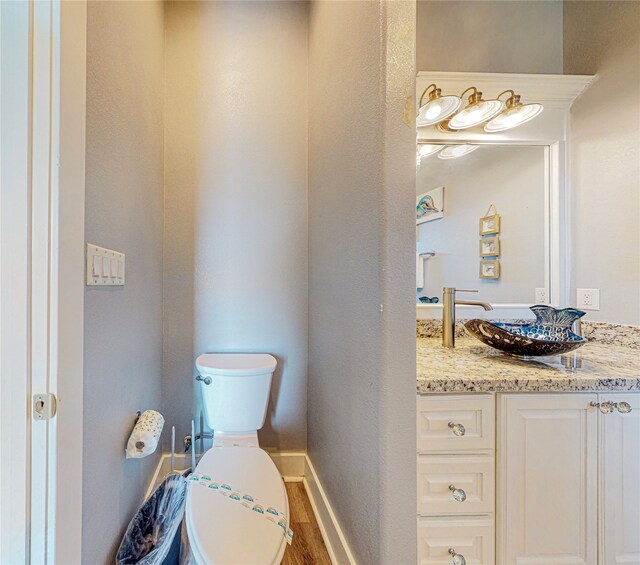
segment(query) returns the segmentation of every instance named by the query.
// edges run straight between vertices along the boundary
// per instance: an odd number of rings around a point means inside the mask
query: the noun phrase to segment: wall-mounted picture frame
[[[500,239],[498,235],[487,237],[480,239],[480,257],[498,257],[500,254]]]
[[[483,217],[480,220],[480,236],[491,235],[500,233],[500,218],[499,214],[495,213],[495,214]]]
[[[416,225],[435,220],[444,217],[444,186],[440,186],[432,189],[418,196],[416,202]]]
[[[498,259],[493,260],[482,260],[480,263],[480,279],[500,279],[500,263]]]

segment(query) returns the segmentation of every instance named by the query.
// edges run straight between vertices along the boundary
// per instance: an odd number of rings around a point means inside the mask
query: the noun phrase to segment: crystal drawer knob
[[[605,402],[600,405],[600,411],[604,414],[609,414],[613,412],[614,408],[614,403],[610,402]]]
[[[466,431],[464,426],[461,424],[457,424],[453,422],[449,422],[448,427],[453,431],[454,435],[458,436],[459,437],[464,436]]]
[[[617,408],[619,412],[624,414],[628,413],[632,411],[632,408],[629,403],[623,401],[617,404]]]
[[[449,548],[448,552],[452,557],[452,564],[455,565],[466,565],[466,560],[463,555],[457,553],[454,548]]]
[[[608,414],[612,413],[614,409],[617,405],[617,403],[610,402],[606,402],[600,403],[595,401],[591,401],[590,404],[591,407],[596,407],[600,409],[601,413]]]
[[[448,489],[451,491],[453,499],[459,502],[464,502],[466,499],[466,494],[464,490],[462,489],[458,489],[453,485],[449,485]]]

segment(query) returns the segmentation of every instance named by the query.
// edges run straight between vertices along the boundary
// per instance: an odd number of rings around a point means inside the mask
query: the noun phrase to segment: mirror
[[[480,290],[477,298],[496,304],[522,305],[551,301],[550,263],[552,254],[550,227],[553,223],[550,202],[550,147],[543,145],[466,145],[462,144],[438,146],[420,143],[418,147],[416,218],[417,227],[418,303],[434,303],[437,297],[441,303],[443,286]]]

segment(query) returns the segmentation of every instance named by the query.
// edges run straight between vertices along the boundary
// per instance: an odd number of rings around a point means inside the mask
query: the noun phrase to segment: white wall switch
[[[87,244],[86,271],[86,284],[89,286],[121,286],[125,284],[125,254],[91,244]]]
[[[577,288],[577,298],[576,303],[578,309],[589,310],[600,310],[600,300],[599,289],[585,289]]]
[[[536,288],[535,291],[535,303],[538,304],[547,304],[548,302],[547,293],[547,289],[545,288]]]

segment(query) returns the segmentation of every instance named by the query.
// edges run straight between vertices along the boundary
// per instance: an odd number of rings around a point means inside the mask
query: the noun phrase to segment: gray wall
[[[588,319],[640,325],[640,2],[566,1],[564,10],[565,56],[565,74],[597,74],[598,78],[573,105],[570,120],[570,164],[572,227],[572,281],[571,298],[575,298],[575,288],[600,288],[601,311],[588,313]]]
[[[443,160],[434,155],[423,158],[417,177],[417,193],[421,194],[435,187],[444,186],[445,217],[418,225],[418,252],[436,250],[436,256],[426,260],[424,266],[426,287],[418,295],[442,297],[442,288],[446,286],[480,290],[476,298],[494,303],[534,303],[536,287],[545,287],[545,179],[547,175],[544,148],[529,146],[482,146],[471,154],[453,160]],[[479,278],[479,221],[493,203],[501,217],[500,248],[501,275],[499,280]]]
[[[199,384],[194,381],[194,357],[204,352],[266,351],[278,358],[267,421],[260,433],[261,446],[285,451],[306,448],[307,324],[307,3],[297,2],[176,2],[166,4],[165,119],[164,350],[163,391],[165,416],[176,425],[178,438],[189,432],[190,418],[201,416]]]
[[[125,460],[124,449],[138,409],[161,408],[162,333],[162,245],[163,141],[162,69],[163,65],[163,7],[161,2],[88,2],[86,181],[86,241],[126,253],[126,287],[87,288],[85,294],[84,359],[83,527],[82,563],[86,564],[111,563],[124,528],[141,502],[157,462],[157,455],[140,460]]]
[[[417,70],[522,73],[563,73],[562,0],[419,0],[417,10]]]
[[[416,563],[415,488],[415,346],[414,263],[415,131],[401,122],[405,97],[412,97],[415,86],[414,49],[415,4],[411,2],[343,2],[319,1],[311,3],[309,50],[309,314],[309,454],[358,563]]]

